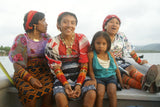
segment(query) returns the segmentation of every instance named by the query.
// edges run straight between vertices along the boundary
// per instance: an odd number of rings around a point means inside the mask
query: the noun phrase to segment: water
[[[151,64],[160,64],[160,53],[138,53],[138,55],[144,55],[144,58],[143,59],[149,60],[147,61]],[[0,56],[0,61],[6,69],[10,76],[12,76],[14,72],[13,65],[8,58],[8,56]],[[5,75],[1,69],[0,70],[0,77],[4,77]]]
[[[139,56],[144,55],[144,58],[142,58],[146,60],[151,64],[160,64],[160,53],[138,53]]]

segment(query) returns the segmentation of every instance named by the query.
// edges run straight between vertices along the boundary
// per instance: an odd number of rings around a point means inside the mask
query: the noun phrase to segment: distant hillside
[[[135,46],[135,51],[138,52],[159,52],[160,54],[160,43],[155,43],[157,44],[150,44],[142,46]]]

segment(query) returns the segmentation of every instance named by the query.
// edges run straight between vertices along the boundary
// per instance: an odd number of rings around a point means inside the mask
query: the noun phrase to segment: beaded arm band
[[[17,64],[16,65],[16,69],[20,77],[21,78],[26,81],[30,82],[30,79],[34,77],[32,76],[31,75],[31,74],[24,69],[24,68]]]
[[[31,74],[25,70],[22,66],[18,64],[14,64],[15,71],[18,73],[19,77],[26,81],[30,82],[31,78],[33,78]]]
[[[142,60],[140,59],[136,53],[135,53],[131,55],[134,60],[139,64],[142,64]]]
[[[86,77],[87,72],[88,68],[87,66],[82,66],[84,67],[81,67],[80,71],[77,81],[76,85],[77,84],[78,85],[82,85]]]
[[[69,84],[67,80],[64,75],[64,74],[61,69],[55,69],[54,71],[57,78],[63,85]]]
[[[30,73],[29,74],[26,70],[22,69],[18,71],[18,73],[22,79],[24,79],[26,81],[30,82],[30,79],[33,78]]]

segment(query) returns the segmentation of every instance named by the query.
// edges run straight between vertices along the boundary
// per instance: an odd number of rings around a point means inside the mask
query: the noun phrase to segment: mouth
[[[73,30],[69,29],[66,29],[67,32],[71,32]]]
[[[112,28],[112,30],[116,30],[116,28]]]

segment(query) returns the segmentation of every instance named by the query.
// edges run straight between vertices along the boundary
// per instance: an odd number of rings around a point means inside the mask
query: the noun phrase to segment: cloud
[[[24,2],[25,1],[19,0],[6,0],[1,2],[0,7],[0,12],[1,12],[0,16],[2,21],[0,23],[0,33],[1,37],[0,41],[0,45],[11,46],[10,42],[14,40],[15,36],[21,33],[24,33],[23,24],[23,18],[26,12],[30,10],[37,10],[45,13],[46,15],[46,20],[48,24],[48,33],[54,36],[61,32],[59,32],[56,27],[56,23],[57,17],[61,12],[66,11],[70,11],[76,14],[79,22],[78,23],[76,30],[76,32],[85,34],[91,42],[92,37],[97,31],[102,30],[102,23],[107,14],[115,14],[119,16],[122,22],[122,24],[120,28],[120,31],[124,32],[127,36],[129,40],[130,41],[135,45],[141,45],[159,42],[160,38],[159,27],[160,29],[160,20],[159,22],[160,15],[159,10],[160,12],[160,6],[159,8],[160,1],[158,0],[136,0],[132,1],[124,0],[114,0],[110,1],[102,0],[59,0],[55,1],[45,0],[46,1],[38,0],[28,0]]]

